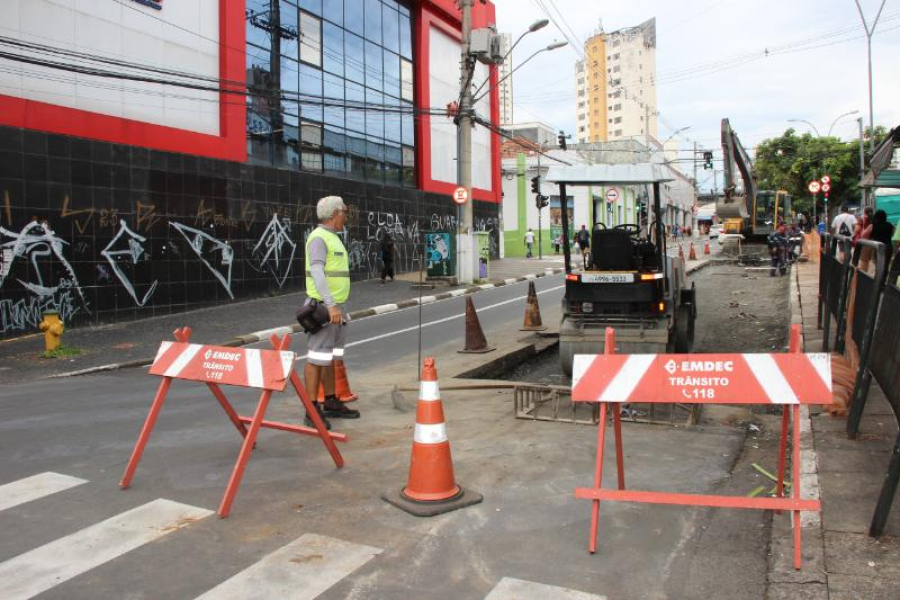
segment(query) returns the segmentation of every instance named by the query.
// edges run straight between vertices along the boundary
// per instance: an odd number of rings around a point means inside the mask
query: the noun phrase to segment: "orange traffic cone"
[[[386,501],[416,516],[432,516],[481,502],[482,495],[463,488],[456,484],[437,378],[434,358],[426,358],[423,363],[411,461],[407,485],[402,490],[386,492],[383,497]]]
[[[534,281],[529,281],[529,286],[524,321],[521,331],[542,331],[548,328],[542,325],[542,321],[540,311],[538,300],[535,288]]]
[[[339,359],[335,359],[333,364],[334,366],[334,384],[335,394],[338,399],[343,402],[352,402],[358,400],[358,396],[351,391],[346,371],[345,363]],[[324,401],[324,388],[320,381],[318,399],[320,402]]]
[[[708,255],[711,253],[709,240],[708,239],[705,241],[704,250],[704,255]]]
[[[693,244],[691,241],[689,248],[689,260],[697,260],[697,255]]]
[[[489,347],[480,324],[471,296],[467,296],[466,301],[465,340],[465,345],[464,349],[457,351],[461,353],[487,353],[496,349],[493,347]]]

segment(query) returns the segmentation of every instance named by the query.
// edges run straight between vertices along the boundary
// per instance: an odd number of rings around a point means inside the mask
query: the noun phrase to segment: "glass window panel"
[[[415,145],[414,114],[413,105],[408,103],[401,103],[404,109],[401,117],[402,139],[403,144],[413,146]]]
[[[301,161],[302,163],[301,168],[306,171],[310,171],[321,172],[323,169],[323,156],[321,152],[311,152],[303,151],[301,155]]]
[[[360,83],[365,83],[364,56],[365,48],[363,39],[350,33],[345,33],[345,68],[346,78],[352,81]]]
[[[301,123],[301,142],[304,149],[321,149],[322,143],[322,128],[320,125],[309,123],[305,121]]]
[[[398,11],[385,3],[382,10],[382,35],[383,45],[385,48],[394,52],[399,52],[399,16]]]
[[[342,128],[344,127],[344,83],[343,79],[329,74],[325,74],[323,79],[324,99],[324,122],[329,125]]]
[[[322,43],[321,20],[308,13],[300,12],[300,60],[316,66],[321,67],[322,63]]]
[[[280,74],[281,80],[280,87],[288,97],[295,98],[300,88],[299,73],[300,65],[295,61],[282,57],[280,64]]]
[[[400,54],[407,58],[412,59],[412,50],[411,27],[410,19],[409,15],[402,15],[403,11],[401,7],[399,31],[400,47]]]
[[[381,105],[385,102],[382,94],[366,88],[366,124],[365,133],[371,138],[384,138],[384,120],[385,114]]]
[[[300,7],[318,16],[322,16],[322,0],[300,0]]]
[[[385,96],[384,100],[387,107],[384,114],[385,131],[384,136],[387,140],[399,143],[402,139],[401,134],[401,124],[400,103],[398,100]]]
[[[323,69],[342,77],[344,74],[344,34],[342,29],[326,21],[323,24]]]
[[[365,0],[365,38],[379,44],[382,44],[382,5],[380,0]]]
[[[271,48],[271,38],[269,32],[264,28],[270,17],[269,13],[270,6],[268,0],[249,0],[246,4],[246,17],[247,25],[246,30],[247,42],[266,49]]]
[[[401,59],[400,64],[401,94],[401,98],[410,102],[414,101],[413,72],[413,67],[411,62],[406,60]]]
[[[341,155],[332,153],[325,153],[323,163],[324,173],[341,177],[345,177],[345,172],[347,167],[345,157]]]
[[[345,132],[339,128],[326,127],[324,132],[323,143],[324,150],[339,154],[343,154],[346,150]]]
[[[345,85],[347,110],[346,111],[346,129],[361,135],[365,132],[365,115],[364,108],[365,99],[364,88],[357,84],[348,81]]]
[[[401,147],[398,145],[392,145],[388,144],[385,148],[385,183],[396,185],[400,183],[402,174],[401,168],[402,158]]]
[[[305,64],[299,64],[299,88],[300,94],[308,99],[320,100],[322,96],[322,72],[315,68]]]
[[[409,10],[405,5],[401,4],[398,3],[397,7],[401,15],[404,15],[408,17],[410,14]]]
[[[402,173],[402,182],[404,187],[416,187],[415,172],[415,153],[414,148],[405,146],[402,149],[403,162]]]
[[[280,50],[283,57],[288,57],[298,61],[299,33],[299,27],[298,18],[299,12],[296,7],[281,0],[279,13],[281,26],[284,30],[280,38]]]
[[[384,51],[384,93],[388,95],[399,98],[401,91],[400,59],[398,55],[388,51]]]
[[[364,4],[365,0],[344,0],[344,25],[346,29],[355,33],[361,36],[364,34]]]
[[[337,25],[342,26],[343,24],[343,0],[324,0],[323,5],[323,12],[322,14],[323,18]]]
[[[365,46],[365,80],[366,86],[380,92],[383,88],[383,51],[381,47],[367,40]]]

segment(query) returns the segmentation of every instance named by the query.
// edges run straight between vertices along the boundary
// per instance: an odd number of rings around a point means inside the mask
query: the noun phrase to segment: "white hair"
[[[325,221],[332,218],[338,211],[346,208],[344,201],[340,196],[327,196],[322,198],[318,201],[316,210],[317,216],[320,221]]]

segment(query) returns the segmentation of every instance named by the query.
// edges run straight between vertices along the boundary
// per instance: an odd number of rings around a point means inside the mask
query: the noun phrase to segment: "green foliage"
[[[41,353],[41,357],[46,359],[63,358],[80,355],[81,351],[80,349],[66,346],[62,344],[52,351],[45,351]]]
[[[808,133],[798,136],[794,128],[789,128],[779,137],[767,139],[757,146],[755,164],[760,190],[774,190],[785,189],[791,194],[795,210],[810,214],[812,205],[812,197],[807,188],[809,182],[828,174],[831,178],[831,189],[829,196],[830,211],[844,203],[860,204],[859,175],[859,142],[844,142],[834,137],[817,137]],[[880,125],[875,131],[876,142],[887,133]],[[824,197],[821,192],[818,196],[818,211],[822,210]],[[867,129],[866,138],[871,133]]]

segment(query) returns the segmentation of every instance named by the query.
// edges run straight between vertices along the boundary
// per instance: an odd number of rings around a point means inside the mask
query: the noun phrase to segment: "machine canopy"
[[[633,185],[666,182],[674,180],[665,166],[657,163],[632,163],[627,164],[605,164],[560,166],[551,166],[545,179],[550,182],[574,185]]]

